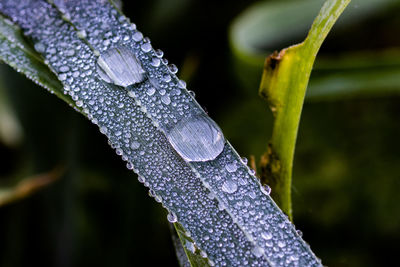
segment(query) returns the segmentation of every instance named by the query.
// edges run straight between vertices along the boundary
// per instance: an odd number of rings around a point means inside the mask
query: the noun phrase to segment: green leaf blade
[[[196,245],[207,252],[210,257],[217,263],[221,261],[231,262],[226,256],[233,254],[256,265],[265,265],[249,253],[252,246],[238,227],[227,214],[218,210],[218,202],[209,198],[200,181],[177,155],[170,146],[164,135],[154,126],[152,121],[137,107],[131,98],[127,96],[127,91],[105,84],[94,75],[80,76],[73,77],[75,71],[70,74],[73,79],[67,78],[61,70],[62,66],[68,66],[71,70],[82,70],[85,66],[89,66],[91,70],[95,70],[97,58],[89,46],[84,43],[77,35],[76,31],[69,23],[62,20],[59,12],[44,2],[29,3],[30,5],[3,10],[18,19],[15,14],[25,8],[39,13],[42,20],[36,20],[36,16],[27,16],[18,21],[23,29],[34,29],[31,36],[35,42],[40,42],[46,47],[46,51],[53,52],[52,48],[64,51],[64,53],[44,53],[44,56],[55,71],[59,73],[60,80],[64,83],[65,92],[74,97],[78,106],[86,106],[82,109],[89,113],[87,117],[100,126],[100,131],[107,135],[111,144],[124,158],[129,156],[129,168],[133,168],[141,177],[140,181],[152,189],[151,194],[162,201],[163,205],[170,211],[176,214],[179,221],[196,241]],[[209,235],[209,240],[203,239],[206,229],[213,232],[229,237],[222,247],[218,247],[219,235]],[[137,148],[131,147],[132,142],[137,142],[141,145]],[[75,52],[72,56],[68,53],[71,49]],[[90,95],[90,99],[83,98]],[[124,108],[120,108],[121,103]]]
[[[172,235],[172,239],[175,247],[178,259],[181,267],[190,267],[188,266],[197,267],[203,267],[210,266],[207,254],[203,251],[195,250],[194,241],[189,237],[185,234],[185,230],[182,226],[175,222],[174,227],[171,231],[173,231]]]

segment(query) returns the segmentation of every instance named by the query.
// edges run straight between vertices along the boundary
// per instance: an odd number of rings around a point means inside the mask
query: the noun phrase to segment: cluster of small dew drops
[[[146,186],[150,188],[150,194],[172,212],[168,216],[171,221],[179,220],[196,242],[196,246],[208,254],[211,265],[226,266],[241,266],[245,265],[260,266],[268,265],[263,258],[259,259],[250,253],[252,245],[237,225],[232,222],[232,218],[225,211],[217,210],[218,202],[208,197],[209,191],[204,188],[199,180],[182,160],[166,144],[168,139],[155,128],[154,124],[138,106],[132,105],[132,100],[126,96],[126,92],[99,82],[97,77],[94,73],[97,57],[85,43],[80,40],[85,34],[76,34],[69,24],[59,18],[57,13],[43,2],[33,1],[27,1],[23,3],[16,3],[12,1],[5,1],[0,10],[14,18],[19,25],[37,42],[36,46],[45,57],[48,64],[59,74],[59,79],[65,84],[65,90],[87,114],[88,118],[92,120],[109,139],[110,144],[127,163],[128,168],[132,169],[140,174],[139,179]],[[185,176],[184,180],[178,179]]]
[[[225,249],[232,243],[231,251],[244,252],[243,263],[262,264],[264,254],[276,266],[308,266],[319,265],[314,259],[311,251],[297,236],[296,230],[269,199],[269,189],[261,186],[230,145],[225,145],[221,130],[204,112],[194,99],[185,89],[185,83],[176,78],[176,67],[165,60],[162,52],[153,49],[148,38],[144,38],[133,24],[129,24],[125,17],[120,15],[104,1],[57,1],[64,13],[64,19],[72,21],[79,29],[76,35],[53,34],[59,32],[73,32],[70,26],[54,14],[47,14],[42,11],[50,9],[43,2],[27,1],[14,11],[32,37],[46,42],[38,42],[35,48],[46,55],[46,60],[59,74],[59,78],[66,86],[66,92],[76,101],[76,105],[83,108],[93,122],[99,125],[100,131],[108,136],[111,144],[127,163],[127,167],[141,173],[140,180],[151,189],[149,194],[171,211],[168,216],[169,221],[180,220],[183,224],[195,205],[182,210],[182,206],[177,207],[171,199],[171,192],[167,190],[168,183],[175,178],[173,166],[175,161],[168,160],[174,155],[173,151],[163,157],[164,144],[157,144],[155,140],[168,141],[178,154],[188,162],[193,171],[185,170],[189,174],[195,173],[199,179],[193,178],[197,183],[201,183],[205,186],[203,196],[213,204],[219,206],[219,213],[213,217],[221,217],[221,212],[226,220],[233,220],[238,236],[243,236],[240,231],[247,233],[241,244],[253,248],[246,250],[234,250],[235,242],[229,242],[230,236],[216,236],[216,229],[220,225],[228,224],[219,222],[209,227],[210,237],[222,239],[221,247]],[[42,12],[42,23],[33,27],[29,18],[21,18],[28,10],[20,9],[28,5],[30,9],[35,4],[39,7],[28,11],[38,19],[38,13]],[[221,254],[214,253],[214,258],[209,262],[221,266],[228,265],[229,253],[222,259],[216,257]],[[155,161],[166,164],[164,168],[157,171],[146,167],[146,162]],[[196,233],[204,229],[195,227],[195,223],[186,222],[185,228],[204,238],[204,233]],[[125,92],[99,82],[99,77],[106,82],[125,87]],[[143,129],[149,129],[158,137],[144,134],[137,125],[143,125]],[[206,248],[208,241],[198,245],[208,252],[214,252],[217,248]],[[12,8],[19,6],[11,1],[4,1]],[[89,5],[97,5],[104,8],[90,9]],[[101,14],[92,14],[87,10],[98,10]],[[124,95],[132,97],[136,107]],[[80,39],[88,40],[90,47],[86,45]],[[208,164],[209,159],[215,161],[212,165]],[[97,67],[96,80],[93,71]],[[184,189],[188,190],[188,184],[184,183]],[[136,115],[128,117],[125,112]],[[182,163],[181,170],[188,166]],[[167,139],[161,133],[156,129],[161,129]],[[245,253],[252,250],[251,256]],[[204,241],[201,237],[194,240]],[[137,164],[144,160],[145,164]],[[93,55],[99,56],[96,60]]]
[[[161,51],[153,49],[148,38],[144,38],[134,25],[129,23],[126,18],[111,11],[109,19],[102,20],[102,27],[98,28],[96,23],[87,23],[81,26],[88,30],[87,40],[99,54],[97,71],[101,79],[106,82],[125,87],[129,91],[128,95],[134,98],[137,105],[142,107],[142,111],[146,113],[165,134],[176,151],[186,160],[205,161],[213,159],[220,154],[224,146],[225,141],[221,130],[201,109],[190,94],[185,93],[185,83],[176,78],[177,69],[175,65],[168,65]],[[103,43],[98,42],[100,35],[105,37]],[[68,4],[62,6],[63,10],[68,10]],[[95,25],[95,29],[91,30],[91,25]],[[140,64],[147,61],[151,64]],[[112,32],[108,27],[111,23]],[[69,15],[67,17],[74,18],[75,16]],[[106,26],[104,21],[110,22]]]
[[[19,29],[8,19],[2,19],[0,22],[0,26],[3,32],[2,38],[0,38],[0,59],[9,65],[17,71],[21,72],[34,82],[38,84],[46,89],[51,93],[53,93],[45,82],[42,81],[40,76],[35,68],[35,62],[33,63],[31,58],[27,57],[26,52],[30,50],[30,48],[25,46],[25,43],[21,42],[22,37],[18,35]]]

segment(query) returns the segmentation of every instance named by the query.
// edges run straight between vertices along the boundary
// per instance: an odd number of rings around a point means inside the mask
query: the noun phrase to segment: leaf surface
[[[155,199],[161,203],[185,230],[185,235],[191,238],[196,250],[206,252],[209,265],[248,266],[321,266],[320,262],[297,233],[294,227],[265,192],[257,179],[227,141],[222,152],[215,159],[202,162],[187,161],[175,150],[168,138],[169,131],[185,118],[196,116],[209,117],[185,88],[185,84],[176,77],[175,66],[168,66],[160,51],[152,49],[150,41],[141,34],[130,21],[106,1],[56,1],[52,3],[31,0],[19,2],[9,0],[0,3],[0,11],[14,20],[41,50],[42,55],[63,85],[65,94],[69,95],[106,137],[111,145],[127,164],[128,168],[134,170]],[[138,60],[146,73],[143,80],[125,87],[118,86],[112,83],[128,77],[111,77],[108,81],[97,65],[99,57],[112,49],[122,47],[130,50]],[[110,75],[114,68],[105,73]]]
[[[44,62],[40,55],[35,50],[24,38],[20,28],[12,23],[11,21],[0,14],[0,59],[18,71],[25,75],[34,82],[47,89],[47,90],[71,105],[75,104],[71,98],[63,93],[63,85],[58,81],[57,77]]]

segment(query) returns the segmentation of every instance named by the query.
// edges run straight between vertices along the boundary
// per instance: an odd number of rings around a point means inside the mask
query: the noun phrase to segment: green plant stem
[[[264,70],[260,87],[260,95],[266,99],[275,117],[273,128],[272,137],[268,145],[267,151],[261,159],[261,181],[270,185],[272,189],[271,195],[282,210],[292,219],[291,187],[293,160],[298,129],[306,90],[314,61],[321,45],[330,30],[338,18],[350,1],[350,0],[327,0],[314,22],[305,41],[297,45],[284,49],[280,53],[275,52],[266,59]]]

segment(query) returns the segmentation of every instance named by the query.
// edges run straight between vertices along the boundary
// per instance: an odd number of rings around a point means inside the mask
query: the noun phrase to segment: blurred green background
[[[313,72],[300,126],[293,173],[293,203],[295,224],[324,264],[330,266],[387,266],[396,261],[400,238],[400,195],[397,191],[400,187],[400,34],[400,0],[353,0],[323,45]],[[0,266],[177,266],[164,209],[152,199],[107,143],[96,127],[63,102],[4,65],[0,65],[0,190],[14,187],[21,179],[53,170],[56,166],[64,166],[64,173],[60,178],[28,197],[0,207]],[[162,49],[167,59],[179,67],[178,76],[188,81],[188,88],[195,91],[197,100],[221,126],[225,135],[242,156],[259,158],[265,150],[271,130],[272,116],[266,104],[258,95],[258,86],[262,71],[263,58],[270,53],[302,40],[323,2],[315,0],[291,1],[248,1],[153,0],[149,1],[125,1],[123,10],[146,36],[150,37],[154,47]],[[253,12],[260,12],[268,19],[257,24]]]

